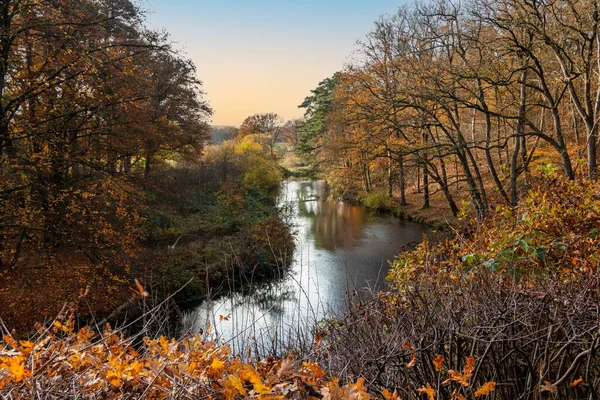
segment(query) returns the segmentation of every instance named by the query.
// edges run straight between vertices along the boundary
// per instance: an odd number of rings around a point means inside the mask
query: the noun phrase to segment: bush
[[[389,210],[391,206],[391,199],[386,190],[384,189],[379,189],[377,190],[363,194],[360,199],[361,203],[366,207],[373,210],[380,211],[385,210]]]

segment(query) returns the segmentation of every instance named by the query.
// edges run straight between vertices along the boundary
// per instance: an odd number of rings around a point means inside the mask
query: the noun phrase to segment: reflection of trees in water
[[[327,196],[327,186],[323,181],[299,183],[296,191],[299,207],[299,216],[310,219],[310,230],[314,237],[316,248],[322,249],[333,250],[340,248],[352,248],[360,244],[367,218],[367,213],[364,207],[343,203]]]
[[[264,284],[254,288],[250,294],[243,296],[241,295],[236,297],[233,306],[236,308],[240,307],[255,308],[263,312],[266,312],[275,316],[281,316],[286,312],[282,305],[286,302],[296,302],[297,300],[294,292],[289,285],[273,284]]]
[[[363,207],[341,203],[331,199],[326,200],[328,201],[320,202],[317,213],[311,227],[315,238],[315,244],[317,248],[324,248],[328,250],[334,250],[338,248],[353,248],[360,244],[362,238],[367,216],[366,211]]]

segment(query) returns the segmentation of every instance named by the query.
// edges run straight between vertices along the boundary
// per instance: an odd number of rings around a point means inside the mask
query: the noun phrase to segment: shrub
[[[386,190],[384,189],[377,189],[379,190],[372,191],[368,193],[363,194],[360,199],[364,206],[370,209],[379,211],[384,210],[390,209],[391,203],[391,199]]]

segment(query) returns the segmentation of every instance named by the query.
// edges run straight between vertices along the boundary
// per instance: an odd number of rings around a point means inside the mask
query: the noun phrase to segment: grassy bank
[[[136,209],[136,218],[129,221],[129,227],[113,233],[129,245],[128,251],[120,251],[118,260],[127,260],[117,266],[115,261],[105,265],[92,264],[84,257],[78,260],[68,248],[53,259],[55,268],[39,267],[30,259],[27,267],[1,272],[0,304],[4,323],[25,335],[37,322],[43,323],[57,314],[66,303],[74,309],[83,325],[90,322],[92,316],[101,319],[109,315],[116,318],[129,318],[139,305],[130,302],[130,290],[137,278],[153,295],[153,301],[158,302],[177,291],[174,301],[184,307],[198,302],[208,295],[217,296],[231,290],[240,290],[252,283],[273,279],[285,268],[293,251],[293,238],[275,202],[283,177],[275,161],[251,137],[244,140],[208,147],[199,163],[166,164],[156,168],[149,176],[136,178],[137,192],[128,194],[136,200],[129,205]],[[115,315],[116,308],[123,311]]]

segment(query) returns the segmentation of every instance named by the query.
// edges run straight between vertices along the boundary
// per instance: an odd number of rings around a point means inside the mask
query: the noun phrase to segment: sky
[[[257,113],[274,112],[286,120],[301,117],[304,111],[297,107],[323,79],[342,69],[350,59],[357,40],[369,32],[380,15],[394,13],[404,0],[161,0],[145,0],[140,4],[146,10],[149,28],[167,31],[175,44],[196,66],[208,101],[213,109],[212,124],[239,126],[246,117]]]

